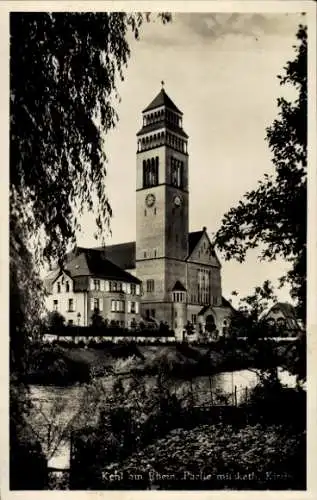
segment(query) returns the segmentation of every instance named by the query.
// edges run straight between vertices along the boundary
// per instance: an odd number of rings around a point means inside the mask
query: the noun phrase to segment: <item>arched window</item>
[[[182,187],[183,185],[183,162],[172,157],[171,160],[171,184],[177,187]]]
[[[159,158],[157,157],[146,160],[143,161],[143,187],[147,187],[156,186],[158,183],[159,171]]]

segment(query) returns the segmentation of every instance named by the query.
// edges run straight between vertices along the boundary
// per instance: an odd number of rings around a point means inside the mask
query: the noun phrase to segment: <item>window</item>
[[[183,162],[173,157],[171,157],[171,184],[174,186],[178,187],[182,187],[183,185],[183,174],[184,166]]]
[[[157,257],[157,251],[155,248],[154,253],[154,257]]]
[[[117,300],[116,303],[116,311],[119,312],[124,312],[125,310],[125,302],[121,300]]]
[[[68,320],[69,327],[70,326],[74,325],[73,324],[73,320],[72,319]]]
[[[68,302],[68,311],[70,312],[74,312],[74,301],[73,299],[69,299]]]
[[[137,314],[139,313],[139,303],[134,301],[128,301],[128,313]]]
[[[136,284],[133,284],[132,282],[131,287],[131,294],[134,295],[136,294]]]
[[[153,292],[154,290],[154,280],[151,279],[146,281],[147,288],[147,292]]]
[[[210,275],[210,271],[207,269],[200,269],[198,270],[197,279],[197,284],[198,302],[199,304],[206,305],[210,303],[210,280],[211,282]]]
[[[131,284],[129,283],[127,283],[126,289],[126,293],[129,294],[131,293]]]
[[[121,300],[112,300],[111,303],[111,311],[114,312],[124,312],[125,310],[125,302]]]
[[[66,292],[68,292],[70,291],[70,286],[68,281],[66,281],[66,286],[65,284]]]
[[[54,300],[53,303],[53,309],[54,311],[58,311],[58,300]]]
[[[281,317],[277,319],[277,326],[280,328],[285,328],[286,326],[286,322],[284,318]]]
[[[155,309],[153,309],[152,308],[151,313],[152,318],[155,318]]]
[[[156,215],[157,211],[156,206],[154,209],[154,215]]]
[[[173,292],[173,301],[176,302],[183,302],[184,300],[184,293],[182,292]]]
[[[146,318],[149,319],[150,315],[150,311],[148,308],[146,311]]]
[[[91,298],[91,311],[96,311],[94,310],[102,311],[103,309],[103,299],[101,298]]]
[[[111,282],[110,285],[110,289],[111,291],[115,291],[116,293],[117,289],[117,282],[113,281],[115,282]]]
[[[158,184],[159,176],[159,159],[160,158],[156,157],[155,158],[147,159],[148,160],[143,160],[143,187],[148,187],[155,186]]]
[[[96,291],[100,291],[100,280],[96,279],[94,279],[94,290]]]
[[[136,295],[140,295],[140,285],[136,285]]]
[[[61,285],[58,281],[57,286],[57,293],[61,293]]]
[[[105,281],[105,291],[108,292],[109,292],[110,288],[110,286],[109,281]]]
[[[145,208],[144,211],[144,216],[147,216],[147,212]]]
[[[192,314],[192,324],[195,325],[197,320],[197,318],[196,314]]]

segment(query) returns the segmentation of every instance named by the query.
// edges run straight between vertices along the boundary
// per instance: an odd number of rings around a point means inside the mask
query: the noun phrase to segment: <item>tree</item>
[[[10,14],[10,298],[10,357],[11,383],[21,383],[28,356],[28,343],[38,327],[43,306],[43,289],[34,264],[58,260],[61,265],[68,245],[75,243],[75,231],[80,229],[78,218],[85,210],[96,212],[97,233],[110,228],[111,207],[105,188],[106,165],[105,134],[116,126],[118,118],[115,107],[118,100],[117,81],[122,78],[130,56],[128,36],[130,30],[137,39],[142,22],[150,20],[149,14],[116,12],[88,13],[16,13]],[[19,451],[14,439],[16,426],[12,425],[10,432],[12,458]],[[164,23],[171,17],[163,12],[160,17]],[[15,391],[10,402],[11,406],[20,391]],[[13,474],[18,475],[20,471],[13,469]]]
[[[100,310],[97,308],[95,308],[93,313],[91,317],[91,322],[92,326],[96,327],[100,327],[105,325],[104,320],[101,314],[100,315]]]
[[[10,241],[22,240],[23,245],[30,250],[30,239],[37,250],[37,257],[62,263],[68,244],[75,244],[75,232],[79,227],[78,216],[86,210],[94,211],[96,215],[97,233],[102,234],[109,226],[112,212],[105,188],[107,157],[105,150],[105,137],[108,131],[114,128],[118,119],[115,107],[118,100],[117,83],[122,78],[130,56],[130,49],[127,36],[130,30],[137,39],[142,22],[150,20],[150,14],[115,12],[98,13],[11,13],[10,21]],[[160,15],[164,23],[171,18],[166,12]]]
[[[280,256],[290,263],[290,270],[281,279],[281,286],[286,282],[290,284],[292,297],[296,299],[299,316],[305,321],[306,303],[306,235],[307,185],[306,174],[307,160],[307,28],[300,24],[297,34],[298,43],[295,47],[296,58],[286,63],[284,76],[279,76],[281,86],[289,85],[295,89],[298,97],[293,101],[280,97],[277,102],[279,110],[278,117],[266,131],[266,139],[273,155],[273,163],[275,167],[275,175],[265,175],[254,190],[248,192],[236,207],[230,209],[223,219],[222,224],[215,237],[215,242],[224,253],[226,259],[234,258],[240,262],[244,261],[247,251],[261,245],[263,249],[261,253],[261,259],[273,260]]]
[[[104,185],[106,171],[105,134],[116,125],[118,118],[114,104],[118,100],[117,81],[124,78],[124,70],[131,54],[127,38],[130,29],[137,39],[140,27],[144,21],[150,19],[149,14],[116,12],[103,13],[13,13],[10,18],[11,48],[10,76],[11,80],[10,104],[11,128],[10,177],[11,212],[33,233],[44,229],[44,256],[48,258],[62,257],[69,242],[74,243],[75,229],[79,228],[74,208],[78,208],[80,213],[85,209],[96,211],[96,222],[100,232],[109,224],[111,209]],[[164,23],[170,19],[169,14],[159,14]]]
[[[57,311],[53,311],[48,313],[47,319],[48,325],[51,330],[57,330],[57,334],[60,334],[60,330],[65,326],[65,318],[62,314]]]

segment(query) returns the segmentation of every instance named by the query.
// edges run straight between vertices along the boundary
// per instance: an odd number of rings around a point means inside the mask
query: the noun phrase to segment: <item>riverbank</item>
[[[233,371],[251,368],[267,370],[279,366],[286,369],[295,374],[293,361],[298,350],[298,342],[276,343],[264,340],[260,340],[252,344],[242,341],[228,340],[204,345],[190,345],[186,343],[178,343],[171,345],[140,345],[133,342],[128,343],[116,344],[109,342],[93,347],[79,347],[55,344],[51,345],[34,344],[31,349],[29,369],[26,375],[26,382],[30,384],[53,385],[71,385],[77,382],[81,383],[88,382],[91,378],[110,374],[129,373],[140,375],[155,375],[163,370],[171,376],[185,379],[214,374],[226,371]],[[305,368],[301,367],[302,373]]]

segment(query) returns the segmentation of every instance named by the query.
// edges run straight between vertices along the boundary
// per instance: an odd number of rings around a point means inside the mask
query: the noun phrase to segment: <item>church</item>
[[[62,290],[58,280],[70,280],[72,293],[90,294],[86,300],[80,300],[82,311],[61,311],[77,313],[76,318],[81,318],[78,324],[88,324],[93,310],[97,307],[107,320],[117,319],[122,326],[130,327],[131,321],[147,320],[167,323],[175,332],[177,338],[181,338],[186,324],[191,323],[196,331],[223,334],[230,321],[233,310],[229,302],[222,297],[221,274],[221,265],[209,238],[206,226],[194,232],[189,232],[189,169],[188,136],[183,127],[183,114],[170,98],[163,87],[158,94],[142,113],[142,126],[137,135],[136,172],[136,241],[89,249],[78,249],[69,256],[65,268],[66,276],[57,271],[46,279],[49,292],[49,308],[59,310],[58,301],[67,290]],[[131,315],[131,306],[127,302],[127,291],[132,289],[141,291],[134,297],[133,319]],[[89,277],[92,287],[84,280],[83,276]],[[55,287],[59,283],[59,293]],[[118,301],[118,291],[122,295]],[[90,295],[94,292],[97,298]]]

